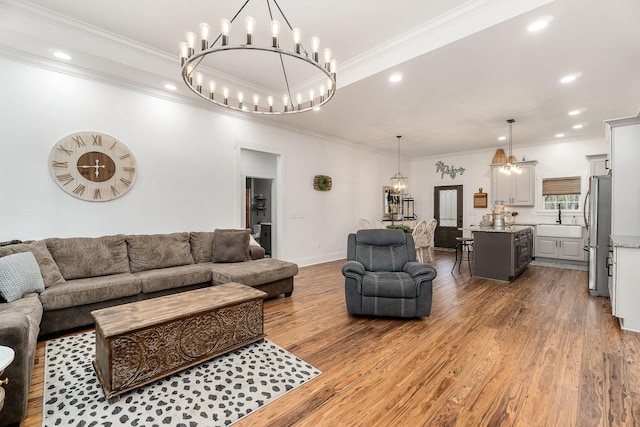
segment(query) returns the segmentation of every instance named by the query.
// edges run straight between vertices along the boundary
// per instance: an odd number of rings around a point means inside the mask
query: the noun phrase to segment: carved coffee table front
[[[111,403],[118,400],[121,394],[207,360],[260,340],[264,339],[263,320],[263,299],[267,294],[254,288],[237,283],[230,283],[93,311],[96,327],[96,357],[93,364],[107,399]]]

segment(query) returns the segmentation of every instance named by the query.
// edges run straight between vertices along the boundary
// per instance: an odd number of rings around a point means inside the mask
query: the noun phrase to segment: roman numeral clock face
[[[49,168],[52,178],[61,189],[71,195],[82,200],[98,202],[112,200],[125,194],[135,184],[136,174],[136,164],[134,156],[126,145],[112,136],[97,132],[76,132],[63,138],[54,145],[49,156]]]

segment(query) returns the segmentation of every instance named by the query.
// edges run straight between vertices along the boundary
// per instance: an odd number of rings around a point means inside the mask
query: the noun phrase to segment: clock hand
[[[96,159],[96,165],[78,165],[79,168],[95,168],[95,176],[98,177],[99,175],[99,168],[104,168],[107,166],[103,165],[99,165],[99,161],[100,160]]]

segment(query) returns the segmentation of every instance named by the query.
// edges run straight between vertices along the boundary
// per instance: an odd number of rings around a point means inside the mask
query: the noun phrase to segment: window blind
[[[542,189],[543,195],[558,195],[581,194],[581,177],[569,177],[567,178],[559,178],[543,179],[543,187]]]

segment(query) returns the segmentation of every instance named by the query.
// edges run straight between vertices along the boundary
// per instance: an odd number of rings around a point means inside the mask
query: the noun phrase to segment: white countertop
[[[611,235],[610,238],[613,247],[617,247],[636,248],[640,248],[640,236],[636,235]]]
[[[531,226],[517,225],[507,225],[509,226],[499,227],[491,226],[487,227],[475,226],[471,226],[467,229],[473,232],[483,232],[506,233],[514,233],[525,230],[531,229]]]

